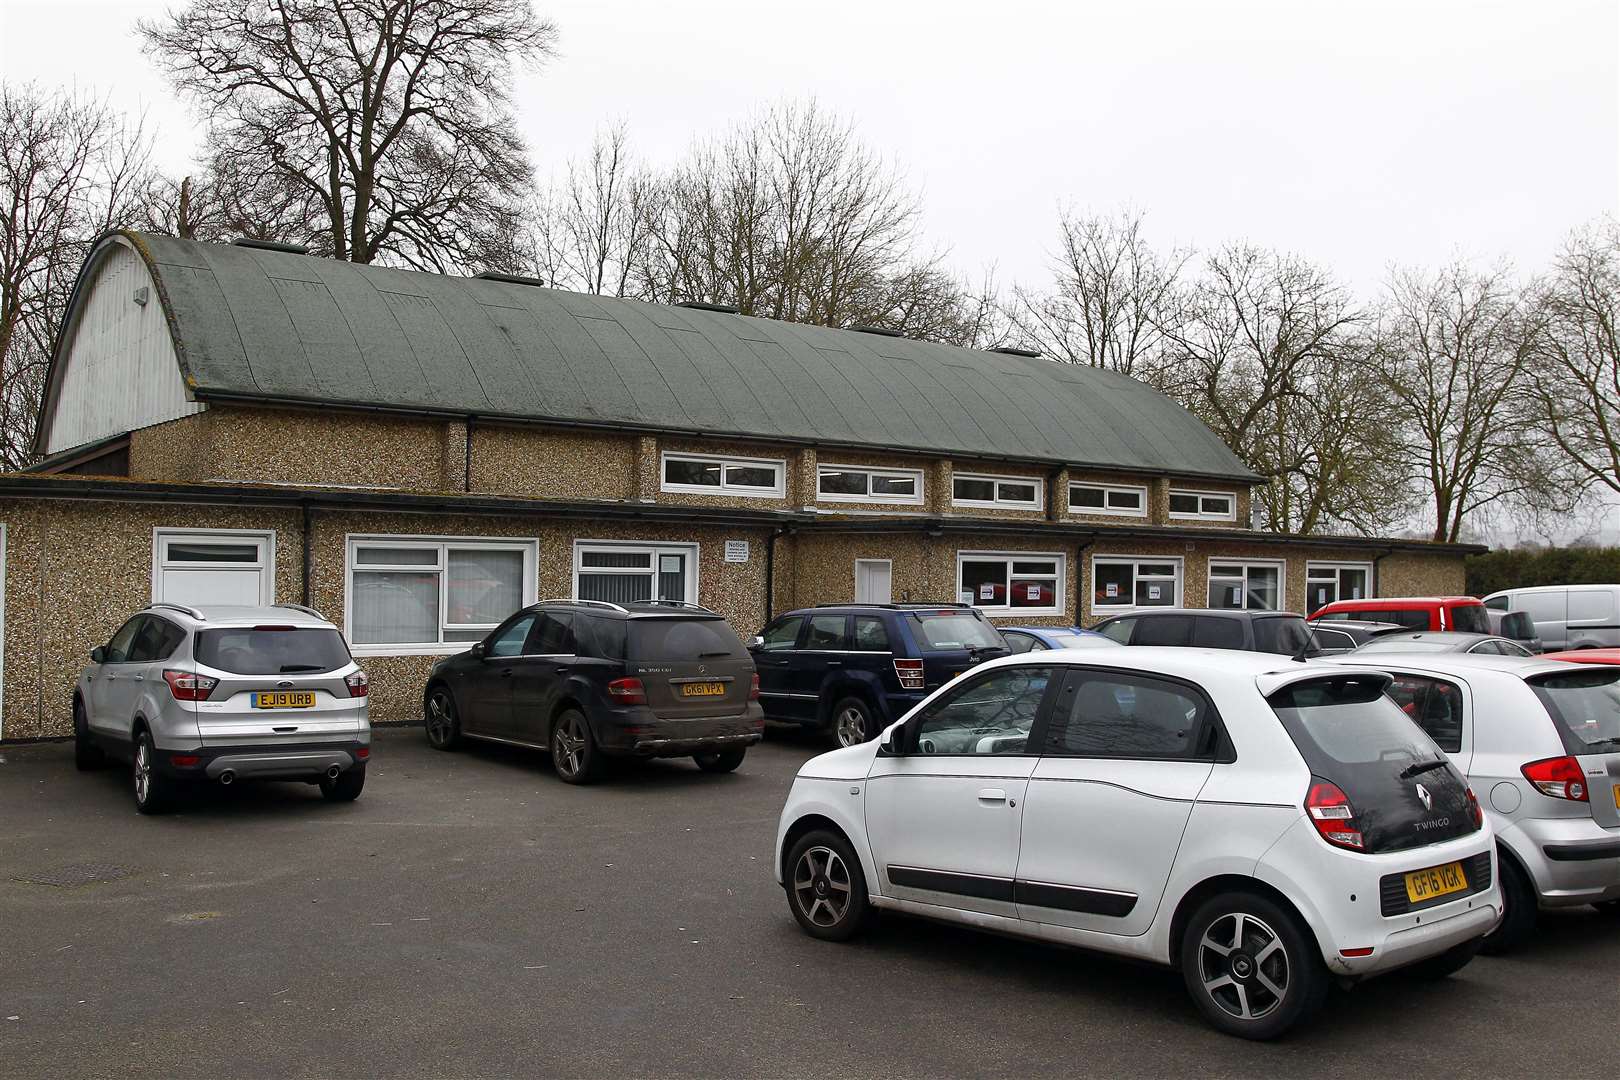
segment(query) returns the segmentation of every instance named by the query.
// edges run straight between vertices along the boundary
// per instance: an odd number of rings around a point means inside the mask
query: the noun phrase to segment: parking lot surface
[[[1620,922],[1583,910],[1549,917],[1533,946],[1510,958],[1483,958],[1441,985],[1391,977],[1334,996],[1318,1020],[1280,1044],[1256,1045],[1215,1034],[1198,1018],[1175,973],[891,916],[850,945],[818,943],[799,932],[769,871],[776,816],[796,768],[820,747],[803,735],[774,731],[734,775],[706,776],[685,760],[625,768],[594,788],[561,785],[543,755],[490,747],[446,755],[428,750],[418,729],[379,731],[366,791],[356,804],[327,805],[312,786],[265,785],[216,790],[169,817],[141,818],[133,811],[122,771],[77,775],[66,743],[4,748],[0,759],[0,1075],[13,1076],[1003,1076],[1319,1075],[1428,1077],[1613,1075],[1613,1021],[1620,1007]]]

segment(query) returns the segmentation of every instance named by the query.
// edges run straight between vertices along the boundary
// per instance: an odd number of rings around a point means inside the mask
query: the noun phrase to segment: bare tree
[[[509,108],[511,61],[539,61],[552,53],[556,30],[534,15],[527,0],[193,0],[184,8],[138,26],[147,50],[180,90],[194,97],[209,119],[208,158],[231,161],[239,177],[266,178],[271,195],[307,198],[305,227],[314,249],[325,256],[365,263],[381,259],[432,270],[480,266],[504,250],[517,225],[518,202],[530,178],[525,152]],[[262,192],[250,183],[238,189],[255,205]],[[259,207],[247,219],[279,218]]]
[[[1533,402],[1541,429],[1572,466],[1579,480],[1620,494],[1620,221],[1610,218],[1577,231],[1569,237],[1537,301],[1546,324],[1530,367]]]
[[[1569,507],[1570,495],[1535,439],[1525,375],[1542,330],[1537,312],[1523,304],[1505,264],[1479,272],[1458,261],[1433,274],[1398,269],[1389,277],[1372,370],[1390,391],[1395,406],[1388,422],[1399,423],[1403,434],[1399,451],[1409,476],[1424,493],[1434,521],[1433,540],[1456,542],[1473,515],[1519,502],[1550,510]]]
[[[63,92],[47,92],[34,85],[0,85],[0,467],[15,469],[32,461],[32,443],[45,373],[76,277],[91,242],[105,230],[137,214],[151,181],[150,140],[139,121],[128,121],[100,101]]]
[[[569,163],[561,181],[543,192],[531,212],[526,256],[541,278],[553,286],[597,295],[630,296],[644,292],[653,242],[653,207],[657,197],[657,179],[635,161],[629,145],[627,125],[620,122],[598,134],[586,159]]]
[[[1129,375],[1138,374],[1158,356],[1179,277],[1191,253],[1177,249],[1162,257],[1150,247],[1142,233],[1143,213],[1124,209],[1112,216],[1063,213],[1060,218],[1060,247],[1052,261],[1054,280],[1050,290],[1015,288],[1009,317],[1023,338],[1055,360],[1108,368]]]

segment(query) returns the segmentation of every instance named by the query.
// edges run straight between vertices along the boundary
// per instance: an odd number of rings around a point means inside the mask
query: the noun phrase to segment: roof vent
[[[900,331],[882,327],[863,325],[854,325],[847,328],[853,332],[896,338],[903,338],[907,336]]]
[[[1041,358],[1044,354],[1039,350],[1035,350],[1010,346],[994,347],[988,351],[995,353],[1032,358]]]
[[[245,237],[240,237],[232,241],[233,246],[238,246],[301,255],[308,255],[310,250],[308,246],[304,245],[283,243],[274,241]]]
[[[674,305],[680,307],[736,315],[741,313],[739,307],[732,305],[694,301],[685,301]]]
[[[476,279],[536,287],[549,288],[549,284],[537,278],[494,272],[485,272],[475,275]]]

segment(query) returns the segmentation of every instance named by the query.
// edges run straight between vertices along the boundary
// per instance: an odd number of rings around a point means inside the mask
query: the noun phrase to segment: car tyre
[[[867,741],[876,734],[876,723],[870,706],[862,699],[851,696],[839,700],[832,710],[830,728],[833,741],[839,747],[849,747],[859,745]]]
[[[870,920],[872,910],[860,862],[848,841],[835,831],[815,830],[801,837],[788,852],[784,885],[792,913],[802,929],[813,937],[828,941],[845,941],[856,935]]]
[[[1537,896],[1529,879],[1516,863],[1499,848],[1497,861],[1504,912],[1502,919],[1496,928],[1483,939],[1481,951],[1487,955],[1500,955],[1522,944],[1535,929],[1538,916]]]
[[[700,770],[710,773],[728,773],[737,769],[743,763],[746,753],[746,748],[698,753],[694,755],[694,761]]]
[[[559,714],[553,726],[550,747],[554,767],[559,778],[570,784],[588,784],[597,779],[601,773],[602,757],[583,713],[576,709],[567,709]]]
[[[462,733],[453,695],[447,686],[440,684],[431,690],[424,705],[424,725],[430,746],[441,751],[451,751],[458,748],[462,740]]]
[[[1620,916],[1620,900],[1609,900],[1607,901],[1599,901],[1592,906],[1601,914],[1613,917]]]
[[[143,729],[136,734],[131,757],[132,792],[138,812],[150,815],[163,813],[172,808],[177,794],[177,781],[162,774],[156,766],[157,752],[149,732]]]
[[[100,769],[106,764],[106,753],[95,741],[89,732],[87,716],[81,699],[75,697],[73,705],[74,755],[75,766],[78,771],[85,772]]]
[[[1212,1026],[1228,1034],[1261,1041],[1276,1038],[1321,1008],[1331,983],[1318,946],[1308,928],[1294,912],[1260,893],[1232,892],[1215,896],[1200,905],[1188,921],[1180,948],[1182,972],[1189,994]]]
[[[1404,971],[1419,979],[1436,981],[1450,977],[1468,964],[1479,952],[1483,943],[1484,938],[1478,938],[1408,966]]]
[[[319,783],[321,794],[328,802],[351,802],[358,798],[363,789],[366,776],[366,767],[361,765],[352,767],[341,773],[334,779],[322,778]]]

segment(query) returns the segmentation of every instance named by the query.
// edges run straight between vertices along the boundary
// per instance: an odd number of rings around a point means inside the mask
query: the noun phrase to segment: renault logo
[[[1414,785],[1417,795],[1425,810],[1432,809],[1432,797],[1429,791],[1421,783]]]

